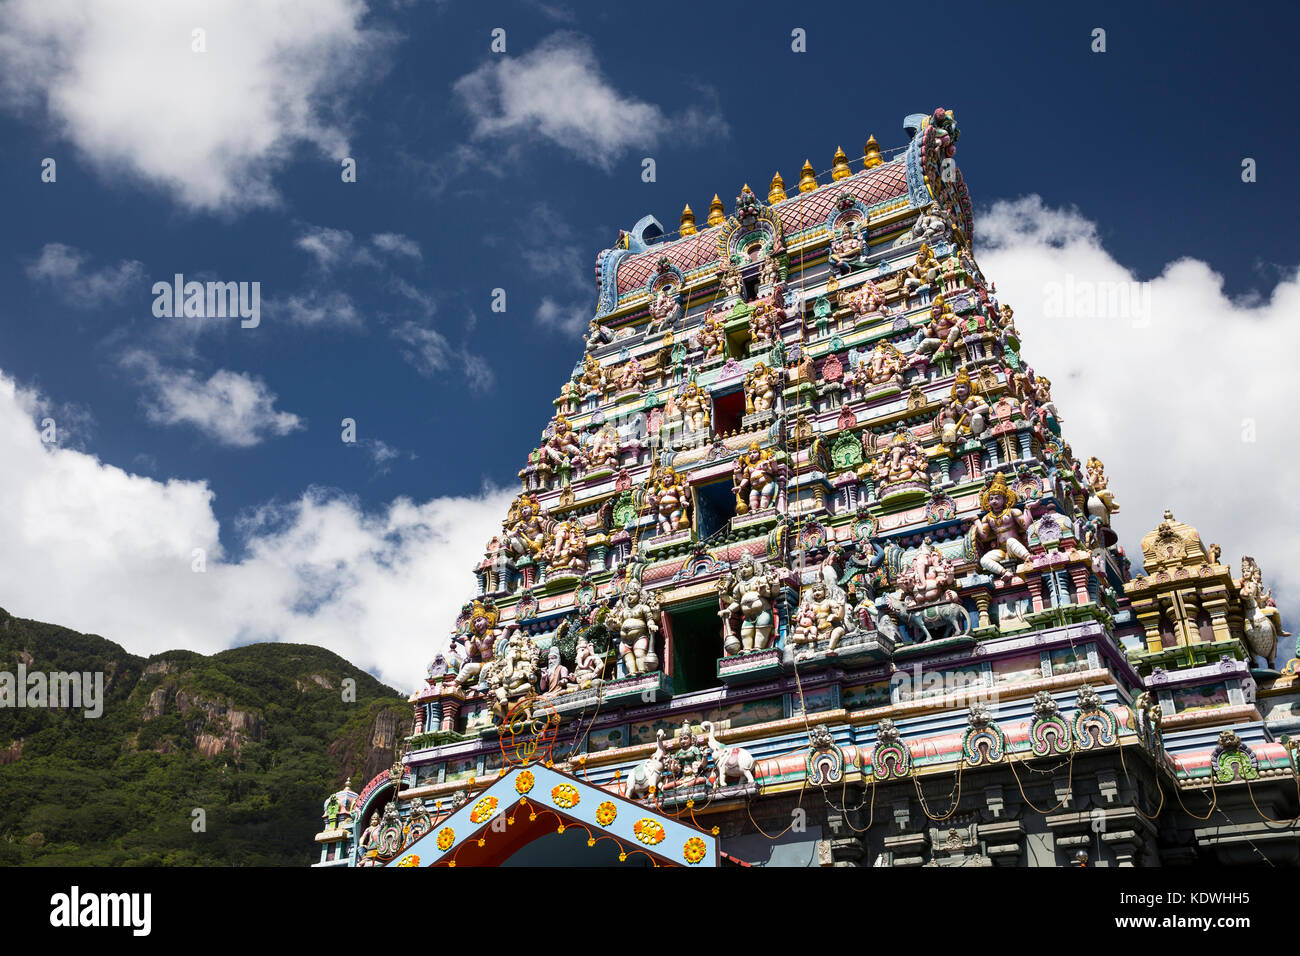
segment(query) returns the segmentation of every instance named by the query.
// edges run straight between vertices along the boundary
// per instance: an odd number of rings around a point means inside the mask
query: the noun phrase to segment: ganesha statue
[[[922,445],[908,429],[900,428],[881,448],[875,459],[867,463],[867,473],[875,481],[877,497],[883,498],[903,492],[911,493],[930,490],[930,480],[927,455]]]
[[[897,582],[909,607],[955,602],[959,599],[955,590],[956,576],[953,563],[934,547],[932,539],[926,535],[920,548],[900,572]]]
[[[575,518],[570,518],[556,524],[552,530],[550,541],[542,553],[547,562],[550,577],[561,572],[580,575],[587,570],[587,546],[586,533],[580,521]]]
[[[886,296],[872,280],[867,280],[853,288],[840,290],[837,299],[840,308],[850,310],[856,323],[863,319],[873,320],[887,317],[893,314],[886,304]]]
[[[863,393],[890,386],[901,389],[907,362],[903,354],[896,346],[886,342],[879,342],[869,356],[858,361],[852,373],[852,381]]]

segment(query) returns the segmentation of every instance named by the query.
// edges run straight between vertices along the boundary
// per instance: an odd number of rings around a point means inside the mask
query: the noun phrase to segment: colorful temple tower
[[[729,213],[716,195],[702,229],[688,205],[674,237],[648,215],[596,259],[598,301],[583,355],[555,400],[555,412],[520,474],[522,489],[476,570],[478,587],[414,698],[415,732],[394,770],[333,798],[349,814],[328,817],[319,865],[1147,865],[1298,860],[1295,746],[1282,733],[1298,724],[1293,676],[1272,670],[1282,626],[1254,561],[1243,557],[1240,578],[1172,514],[1143,540],[1143,569],[1134,576],[1110,521],[1119,508],[1098,459],[1081,463],[1064,438],[1049,379],[1026,364],[1011,306],[999,303],[975,259],[971,201],[954,157],[960,131],[950,111],[907,117],[908,144],[887,160],[872,136],[855,173],[840,149],[824,182],[806,161],[792,196],[777,173],[764,199],[745,185]]]

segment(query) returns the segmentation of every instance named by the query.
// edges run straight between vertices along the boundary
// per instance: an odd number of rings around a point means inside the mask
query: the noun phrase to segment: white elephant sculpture
[[[629,774],[624,793],[625,798],[631,800],[636,799],[643,791],[648,797],[656,789],[664,770],[667,753],[664,741],[664,732],[661,728],[657,733],[656,750],[650,757],[632,769]]]
[[[754,756],[742,747],[728,747],[717,740],[712,722],[707,720],[702,722],[701,727],[707,735],[707,744],[718,774],[717,787],[726,787],[728,774],[743,775],[747,784],[755,784],[753,769],[756,762]]]

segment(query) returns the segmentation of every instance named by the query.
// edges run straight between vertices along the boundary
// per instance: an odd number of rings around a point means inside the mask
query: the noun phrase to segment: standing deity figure
[[[556,524],[552,530],[550,540],[544,552],[551,573],[562,571],[581,574],[587,570],[587,550],[586,533],[580,521],[575,518],[570,518]]]
[[[928,243],[944,239],[948,234],[950,227],[944,214],[938,203],[932,203],[917,218],[909,231],[895,241],[894,247],[898,247],[919,239]]]
[[[653,594],[642,591],[639,583],[633,580],[628,582],[610,614],[610,621],[617,629],[619,637],[619,654],[628,677],[657,670],[659,665],[654,643],[660,629],[659,619],[660,608]]]
[[[801,646],[811,646],[820,641],[829,640],[827,654],[834,654],[846,631],[846,603],[841,595],[831,593],[826,583],[818,579],[806,592],[796,614],[796,627],[791,638],[791,644]]]
[[[864,390],[887,385],[901,388],[903,384],[906,360],[902,352],[889,342],[881,342],[876,345],[869,357],[861,359],[855,367],[853,381],[859,388]]]
[[[537,498],[533,495],[525,493],[518,496],[512,504],[503,526],[506,538],[506,547],[510,553],[518,557],[534,557],[541,551],[546,542],[546,536],[552,521],[542,510]]]
[[[738,269],[731,264],[727,264],[719,269],[717,273],[722,296],[727,297],[734,295],[742,297],[744,284],[743,279]]]
[[[779,382],[779,372],[760,361],[747,374],[744,384],[746,403],[746,413],[751,414],[773,410],[775,404]]]
[[[647,332],[655,333],[671,327],[681,315],[682,311],[680,299],[677,293],[677,287],[671,283],[659,289],[649,308],[651,319],[647,327]]]
[[[381,823],[379,814],[376,810],[372,815],[368,825],[362,832],[358,840],[358,847],[367,858],[373,858],[376,854],[376,848]]]
[[[866,245],[859,231],[859,222],[850,221],[840,226],[831,245],[829,255],[832,273],[837,276],[848,274],[862,259],[866,251]]]
[[[584,369],[578,381],[585,393],[603,393],[606,387],[606,377],[604,369],[594,357],[589,354],[584,358]]]
[[[1046,425],[1049,419],[1059,425],[1061,421],[1057,408],[1051,396],[1051,382],[1045,375],[1031,375],[1033,398],[1036,408],[1036,414],[1040,421]]]
[[[473,603],[468,626],[468,632],[462,640],[465,661],[456,677],[457,684],[466,686],[477,683],[484,666],[492,657],[495,645],[499,635],[497,624],[500,614],[499,610],[490,601],[486,604],[476,599]]]
[[[906,483],[921,483],[928,487],[930,483],[928,459],[923,447],[907,430],[899,428],[871,463],[869,471],[877,485],[877,494],[888,491],[892,487]]]
[[[564,383],[561,389],[559,397],[555,404],[567,413],[574,413],[578,411],[584,390],[576,381],[571,380]]]
[[[903,289],[906,296],[911,297],[921,286],[933,286],[940,272],[940,265],[934,256],[928,243],[923,242],[918,251],[916,260],[904,273]]]
[[[596,469],[617,468],[620,462],[621,441],[617,430],[612,423],[607,422],[601,429],[592,436],[586,456],[591,468]]]
[[[780,281],[781,277],[781,263],[779,257],[774,253],[769,253],[764,259],[760,268],[760,284],[774,284]]]
[[[550,437],[545,439],[544,446],[546,457],[558,463],[571,462],[576,460],[582,455],[577,433],[564,415],[558,415],[555,420],[553,433]]]
[[[742,559],[730,590],[728,603],[718,612],[726,621],[738,612],[741,619],[738,637],[732,630],[730,638],[724,640],[724,652],[729,656],[744,652],[767,649],[773,641],[774,617],[772,607],[773,600],[779,592],[780,582],[774,570],[761,571],[751,554],[746,554]]]
[[[932,538],[926,536],[913,559],[902,571],[899,578],[899,585],[909,606],[927,605],[956,602],[958,597],[954,587],[956,580],[954,565],[933,544]]]
[[[918,335],[919,341],[910,365],[927,365],[941,348],[952,349],[960,331],[960,323],[942,294],[937,294],[931,304],[929,320]]]
[[[1265,588],[1260,567],[1251,556],[1242,556],[1242,576],[1238,584],[1240,595],[1245,606],[1245,626],[1249,644],[1255,653],[1266,658],[1272,668],[1278,639],[1290,636],[1283,628],[1279,610],[1272,596],[1271,589]]]
[[[779,286],[773,293],[754,302],[749,318],[749,326],[751,338],[751,352],[769,347],[773,341],[779,338],[781,322],[787,317],[783,306],[784,296]]]
[[[678,403],[683,415],[683,423],[686,430],[691,432],[708,430],[710,425],[710,414],[709,410],[710,402],[709,395],[705,392],[694,382],[689,382],[684,388]]]
[[[690,493],[685,481],[670,465],[662,474],[655,478],[646,479],[646,503],[656,516],[658,534],[669,534],[690,528]]]
[[[1110,525],[1110,515],[1119,512],[1120,508],[1112,492],[1108,490],[1108,479],[1104,472],[1104,463],[1094,456],[1089,458],[1086,464],[1087,479],[1091,489],[1086,506],[1089,514],[1099,518],[1105,524]]]
[[[999,327],[1004,333],[1018,338],[1019,334],[1014,321],[1014,309],[1008,304],[1004,304],[1000,306],[998,317],[998,323]]]
[[[702,359],[706,361],[722,355],[725,348],[725,334],[722,318],[722,309],[712,309],[704,317],[703,322],[694,337],[694,344],[703,350]]]
[[[596,651],[591,641],[585,638],[580,638],[577,644],[574,669],[572,673],[572,679],[577,688],[584,690],[601,683],[604,671],[604,660]]]
[[[643,389],[645,381],[645,373],[639,359],[634,356],[622,366],[617,379],[619,388],[625,391]]]
[[[998,472],[982,493],[980,501],[983,514],[972,526],[974,538],[982,553],[980,567],[1004,581],[1017,584],[1022,582],[1005,563],[1012,557],[1024,562],[1031,556],[1026,543],[1029,517],[1023,510],[1016,507],[1018,497],[1015,491],[1007,486],[1004,473]]]
[[[736,496],[736,513],[743,514],[759,512],[771,507],[777,492],[782,468],[771,449],[760,449],[759,442],[751,442],[747,451],[738,457],[733,469],[733,486]]]
[[[868,279],[858,286],[840,291],[837,297],[839,307],[851,309],[856,323],[862,317],[883,318],[893,314],[886,304],[886,296],[875,283]]]
[[[559,647],[553,644],[548,651],[547,663],[542,672],[539,683],[540,695],[544,697],[560,695],[574,689],[574,683],[567,668],[563,666]]]
[[[966,438],[978,438],[987,429],[990,412],[989,404],[975,393],[973,384],[964,368],[959,370],[949,396],[943,403],[934,423],[934,429],[940,436],[944,444],[951,445]]]

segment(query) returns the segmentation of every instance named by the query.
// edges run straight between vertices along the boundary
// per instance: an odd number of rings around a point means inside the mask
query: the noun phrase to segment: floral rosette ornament
[[[396,865],[398,867],[419,867],[420,863],[420,857],[415,854],[408,854],[400,859]]]
[[[617,816],[617,806],[611,801],[604,801],[597,807],[596,814],[596,818],[599,824],[607,827],[614,821]]]
[[[533,789],[535,782],[535,775],[530,771],[524,770],[516,777],[515,788],[518,793],[522,795],[528,793]]]
[[[439,833],[437,837],[436,844],[439,850],[445,851],[451,847],[454,842],[455,837],[454,830],[450,827],[444,827]]]
[[[707,853],[707,844],[699,837],[692,837],[685,842],[683,849],[683,857],[688,863],[693,865],[701,862],[705,857]]]
[[[635,823],[633,829],[635,835],[639,841],[647,845],[656,845],[662,842],[666,837],[666,833],[663,827],[656,821],[650,818],[643,818]]]
[[[553,788],[551,792],[551,799],[558,806],[562,808],[571,808],[579,803],[580,795],[578,791],[574,786],[567,784],[561,784]]]
[[[477,824],[486,821],[493,813],[497,807],[498,801],[496,797],[489,796],[482,799],[476,804],[470,816],[471,822]]]

